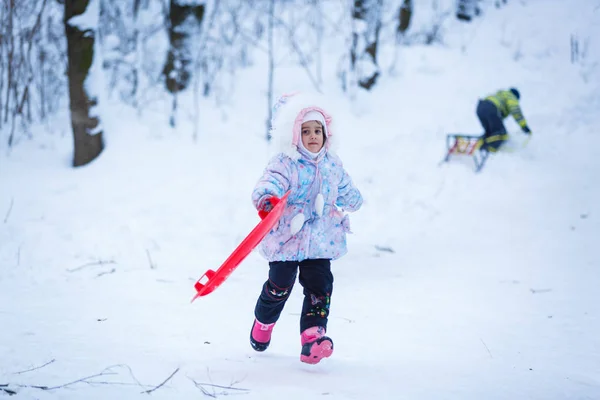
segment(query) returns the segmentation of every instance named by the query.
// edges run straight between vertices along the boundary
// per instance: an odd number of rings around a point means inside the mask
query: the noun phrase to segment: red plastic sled
[[[194,286],[197,292],[191,302],[197,298],[209,294],[221,285],[238,266],[262,240],[278,221],[283,213],[290,192],[288,191],[267,215],[264,219],[259,222],[256,226],[238,246],[219,268],[217,271],[207,270],[203,276],[196,282]]]

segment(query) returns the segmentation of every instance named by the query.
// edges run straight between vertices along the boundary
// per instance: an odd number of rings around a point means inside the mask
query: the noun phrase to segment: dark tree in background
[[[84,14],[90,2],[100,0],[65,0],[64,22],[67,42],[68,74],[71,122],[74,138],[74,150],[73,167],[82,166],[94,160],[104,149],[103,133],[100,127],[100,116],[93,113],[94,109],[97,105],[99,99],[89,92],[85,85],[85,81],[94,60],[95,27],[84,27],[72,22],[72,18]]]
[[[412,15],[413,5],[412,0],[403,0],[398,13],[398,19],[397,34],[401,35],[405,33],[408,29],[410,25]]]
[[[369,90],[374,86],[380,74],[380,69],[377,60],[378,41],[382,23],[381,18],[382,7],[383,0],[354,0],[352,14],[353,22],[352,43],[350,51],[350,58],[352,71],[356,76],[357,84],[364,89]]]
[[[163,71],[167,90],[174,95],[188,87],[192,75],[193,59],[192,61],[193,50],[193,34],[201,25],[205,12],[205,6],[204,2],[185,0],[170,0],[168,33],[170,46],[167,55],[167,59]],[[176,95],[173,100],[173,115],[171,115],[171,126],[175,125],[174,113],[177,107]]]
[[[468,22],[474,17],[479,15],[481,11],[478,4],[480,0],[457,0],[456,17],[460,20]]]

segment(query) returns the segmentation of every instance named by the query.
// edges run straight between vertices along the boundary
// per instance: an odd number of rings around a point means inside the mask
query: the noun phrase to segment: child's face
[[[301,131],[302,143],[306,149],[313,153],[318,153],[323,146],[324,140],[324,135],[322,126],[320,122],[316,121],[308,121],[303,123],[301,127]]]

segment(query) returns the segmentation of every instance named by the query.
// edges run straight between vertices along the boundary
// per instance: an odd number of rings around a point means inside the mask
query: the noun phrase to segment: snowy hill
[[[224,109],[207,109],[198,143],[192,143],[189,134],[160,128],[161,114],[139,122],[128,108],[114,104],[106,121],[107,149],[95,163],[73,171],[68,165],[72,143],[68,133],[25,142],[0,159],[0,397],[14,390],[21,399],[134,399],[149,389],[154,399],[184,399],[241,395],[248,399],[558,399],[600,399],[600,258],[596,248],[600,236],[599,127],[600,123],[600,11],[597,1],[513,0],[501,9],[488,8],[484,16],[472,23],[448,22],[444,45],[400,47],[394,75],[386,75],[375,90],[351,103],[338,94],[342,160],[366,199],[363,208],[351,217],[353,233],[349,238],[349,254],[332,264],[335,278],[329,332],[336,346],[333,356],[316,366],[300,364],[298,322],[302,292],[298,284],[275,329],[271,346],[266,353],[254,353],[248,341],[255,302],[267,272],[267,263],[256,253],[251,254],[219,290],[190,304],[194,282],[209,268],[217,268],[258,220],[250,201],[250,193],[267,161],[268,146],[264,140],[264,75],[260,62],[242,73],[236,95]],[[508,86],[517,86],[534,137],[525,149],[492,155],[481,174],[474,174],[469,160],[440,165],[447,132],[480,133],[474,107],[479,97]],[[277,77],[278,92],[310,87],[296,70]],[[571,34],[588,41],[586,56],[573,63],[569,55]],[[337,82],[332,78],[326,89],[335,96]],[[391,65],[392,52],[383,56],[382,65]],[[518,135],[518,126],[511,120],[506,126]]]

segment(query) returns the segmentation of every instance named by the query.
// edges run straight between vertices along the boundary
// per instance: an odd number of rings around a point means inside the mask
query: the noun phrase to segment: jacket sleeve
[[[254,205],[257,209],[261,208],[262,204],[267,197],[274,196],[281,198],[290,187],[291,168],[290,164],[291,160],[287,157],[283,155],[278,155],[271,159],[264,171],[262,176],[258,181],[252,193],[252,200]]]
[[[527,126],[527,122],[524,117],[520,107],[519,101],[515,96],[511,94],[506,98],[507,105],[509,112],[513,117],[522,129]]]
[[[338,197],[336,201],[336,205],[345,211],[353,212],[358,210],[362,206],[363,200],[362,196],[360,192],[354,185],[351,178],[346,171],[342,168],[342,178],[338,187]]]

